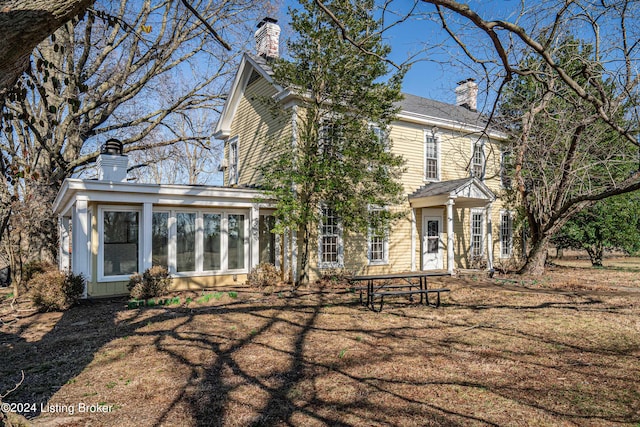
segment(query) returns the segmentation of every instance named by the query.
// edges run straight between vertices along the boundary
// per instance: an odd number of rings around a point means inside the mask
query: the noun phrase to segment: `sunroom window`
[[[103,251],[102,270],[103,276],[117,276],[130,275],[138,271],[139,261],[139,213],[134,211],[125,211],[105,210],[103,213]]]

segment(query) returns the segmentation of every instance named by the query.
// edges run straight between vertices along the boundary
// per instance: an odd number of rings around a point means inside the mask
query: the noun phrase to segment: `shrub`
[[[341,284],[348,283],[350,279],[354,276],[353,272],[343,268],[333,268],[331,269],[322,270],[320,279],[323,281],[330,281],[337,284],[339,283]]]
[[[138,299],[145,299],[157,297],[165,295],[167,292],[171,282],[170,276],[166,268],[161,266],[153,266],[145,271],[142,275],[138,273],[132,275],[127,286],[130,293],[131,298]]]
[[[40,311],[64,311],[76,304],[82,295],[85,285],[85,280],[82,274],[66,273],[55,270],[34,274],[29,283],[30,292],[34,303]]]
[[[52,263],[47,261],[37,260],[25,263],[22,268],[22,274],[21,278],[23,283],[28,283],[35,275],[56,270],[58,268]]]
[[[267,263],[261,263],[251,270],[247,277],[246,285],[257,288],[263,288],[271,286],[276,286],[280,281],[280,272],[273,264]]]

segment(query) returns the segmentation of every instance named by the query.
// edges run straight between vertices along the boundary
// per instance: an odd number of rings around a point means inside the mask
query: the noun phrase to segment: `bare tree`
[[[21,87],[6,98],[1,119],[4,132],[0,138],[0,166],[2,170],[2,197],[19,204],[31,197],[47,207],[53,200],[40,191],[45,188],[57,189],[65,177],[80,173],[95,161],[100,144],[110,137],[122,139],[126,152],[170,145],[183,141],[205,143],[206,135],[190,135],[172,129],[179,120],[197,110],[209,111],[210,128],[223,103],[225,86],[235,71],[235,58],[211,34],[201,20],[194,19],[192,11],[171,0],[134,2],[120,0],[99,2],[81,19],[66,23],[35,50],[32,67],[20,78]],[[248,24],[257,21],[263,4],[254,0],[234,0],[223,2],[203,0],[192,4],[208,23],[224,30],[226,37],[237,46],[244,46],[252,32]],[[37,227],[28,227],[34,232],[22,239],[30,254],[42,254],[43,244],[54,258],[56,233]],[[48,242],[35,242],[36,236],[52,236]],[[172,85],[172,92],[162,90]]]
[[[453,57],[466,56],[468,65],[484,76],[488,86],[494,89],[493,104],[485,113],[494,119],[502,94],[513,80],[529,78],[538,83],[534,97],[518,111],[512,108],[509,126],[514,132],[513,153],[516,189],[529,223],[531,237],[529,259],[521,272],[535,274],[543,273],[549,238],[571,215],[598,200],[614,195],[634,191],[640,188],[640,169],[624,174],[610,172],[618,167],[619,156],[626,156],[625,163],[629,166],[629,152],[638,146],[639,121],[640,3],[630,0],[560,0],[541,3],[521,1],[508,13],[481,2],[473,6],[453,0],[422,0],[414,2],[407,11],[406,3],[389,0],[381,6],[384,12],[396,8],[407,12],[397,13],[399,25],[412,17],[428,17],[439,25],[450,41],[447,47]],[[563,112],[549,113],[549,108],[559,96],[564,99],[567,113],[580,111],[579,120],[567,120],[553,132],[538,136],[540,118],[555,119]],[[560,42],[569,35],[593,47],[588,52],[575,50],[576,57],[562,62],[557,54]],[[556,173],[546,173],[540,182],[529,178],[539,172],[533,165],[557,165]],[[600,150],[602,157],[596,161],[595,156],[602,141],[616,141],[607,152]],[[327,19],[335,20],[329,2],[314,0],[327,10]],[[578,172],[581,168],[599,176],[593,179],[583,179],[585,174]],[[566,114],[564,119],[576,119],[576,115]],[[355,43],[343,33],[344,40]],[[577,61],[582,67],[575,68]]]

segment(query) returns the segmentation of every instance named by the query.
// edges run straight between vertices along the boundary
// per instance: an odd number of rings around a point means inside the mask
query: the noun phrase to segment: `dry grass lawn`
[[[24,383],[4,401],[43,404],[59,411],[26,414],[36,426],[68,426],[320,426],[596,426],[640,426],[640,262],[625,268],[600,269],[556,267],[537,280],[503,276],[491,280],[480,276],[438,280],[451,289],[438,309],[415,305],[401,299],[391,300],[380,314],[359,306],[357,295],[330,284],[315,286],[292,295],[285,291],[266,294],[238,287],[238,296],[209,292],[210,297],[178,306],[127,310],[123,300],[84,304],[65,313],[33,314],[12,322],[5,309],[0,335],[0,392],[10,389],[25,371]],[[109,413],[78,413],[81,404],[109,407]]]

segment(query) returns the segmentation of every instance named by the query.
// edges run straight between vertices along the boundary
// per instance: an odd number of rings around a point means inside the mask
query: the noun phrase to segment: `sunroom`
[[[126,183],[126,156],[100,154],[98,162],[99,180],[66,179],[54,203],[54,213],[58,216],[60,231],[59,256],[60,269],[81,273],[87,278],[84,298],[126,294],[129,277],[136,272],[141,272],[155,265],[165,266],[173,278],[174,290],[201,289],[244,283],[248,272],[260,262],[280,263],[275,254],[279,249],[279,241],[271,232],[273,218],[270,204],[261,200],[265,197],[257,190],[208,186]]]

